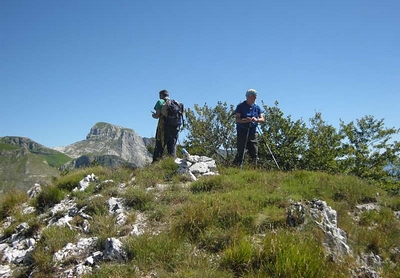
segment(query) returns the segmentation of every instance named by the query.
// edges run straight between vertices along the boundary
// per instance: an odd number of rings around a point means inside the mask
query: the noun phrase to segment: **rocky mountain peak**
[[[134,132],[133,130],[129,130],[125,128],[107,123],[102,122],[98,122],[92,127],[90,131],[86,137],[86,139],[94,139],[104,137],[116,139],[114,138],[120,138],[124,132],[124,131],[131,132],[135,133]]]
[[[135,167],[142,167],[150,162],[151,156],[146,148],[143,140],[134,130],[103,122],[97,122],[90,130],[85,140],[80,141],[68,146],[57,149],[70,157],[78,159],[78,158],[84,156],[89,159],[102,160],[106,156],[109,161],[110,157],[118,157]],[[79,164],[74,166],[79,167]]]

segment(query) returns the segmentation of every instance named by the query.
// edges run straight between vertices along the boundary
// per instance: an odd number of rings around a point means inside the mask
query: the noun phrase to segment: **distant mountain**
[[[35,183],[48,183],[54,177],[60,176],[58,168],[62,165],[71,160],[71,158],[60,152],[46,147],[28,138],[20,137],[7,136],[0,138],[0,190],[7,191],[11,188],[28,189]]]
[[[78,168],[84,166],[88,166],[95,163],[105,166],[120,166],[124,165],[135,168],[140,168],[151,162],[151,156],[146,147],[143,140],[134,130],[102,122],[98,122],[91,129],[85,140],[80,141],[65,147],[57,147],[55,149],[75,159],[62,167],[63,168]]]
[[[60,170],[72,169],[96,164],[111,167],[116,167],[125,166],[133,168],[139,168],[143,167],[151,162],[151,155],[146,148],[145,141],[131,129],[125,128],[107,123],[99,122],[92,127],[85,140],[80,141],[64,147],[48,148],[28,138],[22,137],[7,136],[0,138],[0,190],[7,191],[11,188],[27,189],[31,188],[34,183],[44,184],[50,182],[52,178],[60,176]],[[149,144],[152,139],[148,139]]]

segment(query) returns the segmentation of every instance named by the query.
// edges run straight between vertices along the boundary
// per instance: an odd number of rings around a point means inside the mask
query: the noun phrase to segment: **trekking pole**
[[[280,170],[280,168],[270,148],[267,142],[266,141],[267,140],[263,140],[265,141],[265,144],[267,147],[276,165],[279,170]],[[259,127],[257,125],[257,129],[258,127],[260,134],[261,132],[261,131]]]
[[[247,148],[247,145],[249,134],[251,123],[249,123],[249,126],[247,132],[245,144],[243,149],[243,153],[240,167],[240,170],[242,170],[245,157],[245,152]]]

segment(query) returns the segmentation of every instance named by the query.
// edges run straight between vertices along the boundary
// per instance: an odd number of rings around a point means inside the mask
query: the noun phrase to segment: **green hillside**
[[[53,177],[59,176],[60,171],[57,169],[63,164],[71,160],[69,157],[55,150],[49,149],[26,138],[16,137],[2,137],[0,140],[0,190],[7,191],[12,188],[16,188],[26,190],[33,186],[34,183],[49,183]]]

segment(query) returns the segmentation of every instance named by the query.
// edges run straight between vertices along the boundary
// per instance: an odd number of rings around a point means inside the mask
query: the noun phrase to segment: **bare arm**
[[[161,115],[161,110],[156,110],[156,112],[152,114],[152,117],[155,119],[159,119]]]
[[[265,121],[264,115],[263,114],[259,114],[258,121],[260,123],[264,123]]]

